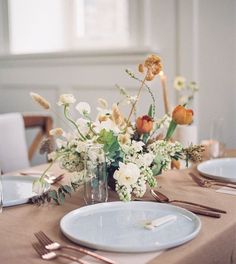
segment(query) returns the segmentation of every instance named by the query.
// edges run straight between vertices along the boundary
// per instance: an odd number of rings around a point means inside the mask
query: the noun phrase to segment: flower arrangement
[[[115,103],[110,107],[105,99],[98,99],[97,118],[93,121],[90,116],[91,112],[90,105],[86,102],[80,102],[76,104],[75,108],[78,112],[78,118],[76,119],[71,117],[71,107],[76,103],[76,98],[71,94],[64,94],[59,97],[58,105],[63,108],[65,118],[71,131],[66,132],[61,128],[56,128],[50,131],[50,135],[56,137],[57,149],[48,155],[51,162],[48,168],[41,177],[38,183],[42,186],[44,182],[44,176],[49,168],[54,162],[58,161],[60,166],[76,176],[76,181],[71,180],[71,185],[62,186],[57,190],[51,192],[50,197],[58,203],[63,202],[65,195],[69,193],[74,189],[83,181],[84,175],[84,161],[87,143],[102,144],[106,155],[107,169],[109,179],[113,178],[115,181],[115,189],[118,194],[120,199],[124,201],[130,201],[133,196],[138,197],[142,197],[146,191],[147,185],[154,188],[157,184],[156,175],[173,167],[178,167],[177,161],[180,159],[190,160],[199,160],[202,149],[200,146],[192,146],[185,148],[178,142],[173,142],[171,138],[177,125],[180,124],[191,124],[193,116],[193,111],[185,107],[180,105],[175,108],[171,116],[165,115],[157,120],[155,110],[155,99],[150,87],[147,84],[159,75],[162,68],[161,59],[155,55],[149,55],[143,63],[138,66],[138,70],[142,77],[141,79],[127,69],[126,73],[140,84],[136,95],[130,95],[126,89],[119,87],[121,94],[126,102],[130,105],[130,111],[127,117],[123,115],[118,103]],[[136,116],[137,105],[139,101],[141,93],[143,89],[147,89],[151,97],[152,102],[146,114],[142,116]],[[35,93],[31,93],[31,97],[40,105],[45,109],[51,109],[50,105],[45,98]],[[167,128],[165,137],[160,135],[160,130],[164,125]],[[35,184],[35,188],[40,185]]]
[[[199,88],[196,82],[194,81],[190,81],[188,84],[185,77],[181,76],[177,76],[174,80],[174,87],[178,94],[178,103],[181,105],[189,105],[193,102],[194,96],[197,91],[199,91]]]

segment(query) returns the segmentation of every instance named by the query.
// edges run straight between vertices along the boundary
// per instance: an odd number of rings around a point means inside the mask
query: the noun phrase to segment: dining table
[[[206,188],[198,186],[189,175],[190,172],[198,174],[197,167],[193,164],[190,168],[175,170],[169,170],[157,176],[157,181],[158,185],[156,189],[167,195],[170,199],[179,199],[219,208],[228,212],[226,214],[222,214],[220,218],[215,218],[199,215],[201,222],[201,229],[198,235],[190,241],[179,246],[165,250],[142,253],[125,253],[96,250],[96,252],[115,261],[115,263],[125,264],[129,264],[133,263],[138,264],[166,264],[210,264],[217,263],[221,264],[236,263],[236,195],[232,195],[225,193],[216,192],[216,188]],[[41,230],[45,232],[49,237],[61,243],[78,246],[64,236],[60,229],[60,220],[68,213],[73,210],[86,206],[83,197],[83,186],[80,186],[76,192],[72,193],[71,197],[67,197],[63,205],[57,205],[53,202],[40,205],[28,203],[14,206],[4,207],[3,211],[0,215],[0,264],[21,264],[25,263],[34,264],[40,264],[46,262],[40,258],[32,247],[32,243],[37,241],[33,234]],[[81,253],[75,252],[77,257],[90,263],[103,263]],[[109,189],[109,195],[108,202],[119,200],[117,194],[113,190]],[[58,174],[65,172],[56,164],[51,168],[51,172]],[[47,262],[56,263],[71,263],[70,261],[59,258]],[[29,168],[28,171],[37,170],[42,170],[46,168],[47,164]],[[142,199],[155,201],[148,190]],[[236,156],[236,151],[227,152],[231,156]],[[62,182],[66,182],[69,178],[66,173]],[[19,175],[19,170],[14,175]],[[6,175],[11,175],[14,173],[10,173]]]

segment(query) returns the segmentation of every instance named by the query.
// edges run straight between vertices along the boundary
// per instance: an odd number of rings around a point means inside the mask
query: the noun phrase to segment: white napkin
[[[223,193],[225,194],[236,195],[236,189],[233,189],[229,187],[223,187],[221,188],[216,190],[216,192]]]
[[[112,259],[117,264],[129,264],[133,263],[138,264],[143,264],[148,263],[156,257],[160,255],[163,251],[146,253],[138,254],[140,253],[121,253],[97,251],[95,252],[105,257]],[[98,264],[102,263],[101,261],[96,259],[89,256],[83,256],[85,257],[81,258],[82,260],[86,261],[91,264]]]
[[[161,217],[153,220],[149,222],[145,223],[144,227],[150,230],[152,230],[156,228],[157,227],[159,227],[167,223],[175,221],[177,218],[177,216],[175,215],[166,215],[168,216]]]

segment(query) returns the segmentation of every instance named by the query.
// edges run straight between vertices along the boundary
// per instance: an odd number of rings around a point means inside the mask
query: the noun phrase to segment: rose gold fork
[[[55,253],[54,251],[50,251],[48,250],[44,247],[38,243],[33,243],[32,245],[35,250],[42,259],[47,260],[51,260],[59,257],[75,261],[76,262],[82,264],[86,264],[88,263],[75,257],[67,254],[61,253]]]
[[[78,247],[67,245],[62,245],[50,239],[44,232],[40,231],[34,234],[38,240],[41,244],[43,246],[48,250],[58,250],[64,248],[73,250],[78,251],[91,256],[107,263],[113,264],[115,263],[114,261],[100,255],[86,249],[78,246]]]
[[[222,186],[231,188],[236,189],[236,186],[231,183],[225,183],[212,180],[203,179],[203,178],[194,174],[190,172],[189,174],[195,183],[197,183],[199,186],[209,188],[213,186]]]

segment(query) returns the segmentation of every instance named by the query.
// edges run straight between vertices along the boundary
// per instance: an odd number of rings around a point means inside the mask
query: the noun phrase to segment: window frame
[[[2,20],[0,22],[4,21],[4,23],[0,23],[0,45],[5,48],[0,49],[0,56],[26,56],[36,55],[36,57],[40,57],[40,53],[44,57],[50,54],[57,54],[64,57],[68,52],[69,56],[73,53],[77,54],[81,54],[89,50],[93,53],[97,54],[98,53],[105,54],[107,49],[95,47],[90,46],[89,48],[79,47],[78,46],[69,48],[69,44],[67,43],[72,43],[73,41],[71,30],[71,21],[70,13],[72,6],[69,1],[65,1],[66,16],[64,18],[66,22],[64,28],[66,36],[65,45],[65,49],[61,51],[50,52],[24,53],[15,54],[10,52],[9,29],[9,23],[8,0],[2,0],[0,7],[0,19],[2,16]],[[130,42],[126,45],[116,46],[112,46],[108,48],[110,55],[114,50],[114,54],[119,51],[123,51],[127,53],[131,52],[133,49],[140,52],[145,51],[148,49],[152,49],[148,40],[146,30],[148,31],[149,20],[147,14],[150,9],[150,0],[129,0],[129,16],[130,38]],[[1,35],[2,31],[6,32]]]

